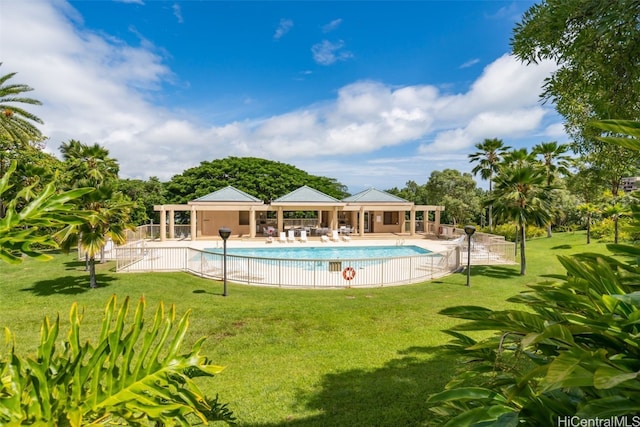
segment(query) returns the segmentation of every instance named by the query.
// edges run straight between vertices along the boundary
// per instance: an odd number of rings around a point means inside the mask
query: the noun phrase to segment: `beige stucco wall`
[[[384,224],[384,211],[370,211],[370,215],[372,215],[371,229],[370,232],[377,233],[385,233],[402,232],[402,227],[404,215],[404,211],[398,213],[398,224]]]
[[[217,236],[219,235],[219,228],[226,226],[232,230],[232,236],[248,235],[250,232],[250,225],[239,225],[239,212],[235,211],[201,211],[197,217],[198,227],[198,236],[204,237]]]

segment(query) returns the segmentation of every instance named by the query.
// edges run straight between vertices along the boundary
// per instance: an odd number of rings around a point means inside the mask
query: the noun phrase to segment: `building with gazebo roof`
[[[190,238],[207,239],[217,237],[219,228],[225,226],[232,230],[232,235],[253,237],[271,230],[281,232],[289,228],[298,227],[308,228],[312,234],[323,234],[330,230],[344,230],[352,235],[364,236],[368,233],[409,233],[412,237],[417,231],[416,212],[423,212],[425,226],[421,231],[431,234],[439,234],[440,224],[440,212],[445,210],[444,206],[426,205],[418,205],[389,193],[372,188],[340,200],[305,185],[267,204],[255,197],[231,186],[226,187],[191,201],[185,204],[154,205],[154,210],[160,212],[160,240],[175,238],[175,212],[190,212]],[[285,219],[285,212],[300,212],[316,212],[316,216],[303,222]],[[429,212],[434,212],[434,221],[427,227]]]

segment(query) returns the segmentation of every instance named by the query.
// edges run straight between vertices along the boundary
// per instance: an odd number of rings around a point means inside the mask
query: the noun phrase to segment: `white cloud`
[[[184,21],[181,8],[179,4],[178,3],[174,3],[172,6],[173,13],[174,15],[177,19],[178,23],[182,24]]]
[[[474,58],[462,64],[459,68],[461,69],[468,68],[480,62],[480,59],[476,58]]]
[[[279,39],[289,32],[293,26],[293,20],[289,19],[282,18],[280,21],[278,26],[273,36],[274,39],[277,40]]]
[[[54,2],[3,2],[0,23],[0,39],[14,41],[3,45],[2,74],[17,71],[14,82],[27,83],[36,90],[28,95],[42,101],[44,105],[30,110],[44,120],[43,132],[51,138],[49,150],[56,152],[58,144],[71,138],[104,145],[120,163],[122,176],[144,178],[155,175],[164,180],[202,161],[230,155],[241,156],[248,155],[290,162],[312,173],[335,177],[351,186],[388,188],[410,179],[427,181],[429,169],[450,167],[467,168],[466,155],[469,147],[485,138],[501,137],[506,141],[524,135],[560,135],[561,125],[550,120],[551,107],[539,105],[538,98],[543,80],[555,66],[545,62],[538,66],[526,66],[507,54],[489,64],[467,92],[442,93],[433,85],[392,86],[379,81],[358,81],[339,88],[335,97],[284,114],[214,125],[188,111],[175,111],[150,102],[156,90],[173,76],[161,51],[144,39],[139,47],[83,29],[75,10],[59,0]],[[326,40],[317,50],[318,60],[335,61],[345,54],[343,42],[335,46]],[[368,158],[385,152],[386,162]]]
[[[338,61],[343,61],[353,57],[352,53],[343,49],[345,43],[341,40],[335,43],[333,43],[327,40],[323,40],[323,41],[312,46],[311,50],[312,52],[314,61],[321,65],[330,65]]]
[[[342,23],[342,19],[338,17],[338,19],[333,20],[327,24],[326,24],[322,26],[322,30],[325,34],[326,33],[336,30],[340,25]]]

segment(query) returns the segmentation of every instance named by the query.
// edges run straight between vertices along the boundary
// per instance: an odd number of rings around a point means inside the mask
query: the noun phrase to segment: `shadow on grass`
[[[42,280],[34,283],[32,287],[22,289],[20,291],[31,292],[38,296],[48,296],[56,294],[74,295],[86,292],[91,290],[89,283],[89,274],[80,276],[69,276],[61,277],[49,280]],[[102,275],[98,274],[96,277],[99,288],[108,287],[116,278],[107,275]]]
[[[571,249],[572,247],[572,245],[566,244],[562,244],[564,245],[559,245],[549,248],[553,250],[567,249]]]
[[[192,293],[197,294],[205,294],[217,296],[223,296],[223,293],[221,292],[213,292],[202,289],[195,289],[197,290],[193,290]]]
[[[244,424],[240,418],[240,424],[255,427],[303,426],[308,427],[345,426],[355,427],[362,426],[408,426],[427,425],[434,415],[427,409],[426,401],[430,394],[442,391],[454,372],[456,363],[452,363],[451,356],[444,355],[440,349],[427,347],[413,347],[399,353],[400,357],[390,360],[381,368],[373,370],[363,370],[357,369],[325,375],[317,392],[308,394],[302,393],[298,396],[299,405],[306,410],[320,411],[322,414],[297,420],[294,414],[281,422],[265,424]]]
[[[471,279],[474,276],[485,276],[498,279],[510,279],[520,276],[519,272],[512,267],[508,267],[495,265],[488,265],[486,266],[473,266],[471,270]]]

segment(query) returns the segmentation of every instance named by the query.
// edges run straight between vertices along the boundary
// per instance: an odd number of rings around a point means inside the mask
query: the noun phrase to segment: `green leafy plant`
[[[68,226],[81,224],[86,214],[77,210],[70,202],[90,192],[92,188],[81,188],[60,193],[57,192],[53,182],[47,184],[39,194],[34,195],[32,189],[36,184],[20,189],[17,194],[5,207],[5,215],[0,220],[0,260],[11,263],[17,263],[21,261],[20,254],[43,260],[50,258],[45,254],[33,248],[34,246],[45,247],[58,247],[56,243],[49,233],[42,233],[43,228]],[[10,175],[16,171],[16,163],[12,162],[7,171],[0,179],[0,199],[12,187],[9,183]],[[24,205],[20,210],[19,205]]]
[[[216,398],[208,398],[201,393],[193,378],[216,375],[224,369],[213,364],[199,353],[204,339],[198,340],[188,352],[181,355],[180,351],[189,323],[189,311],[177,321],[174,306],[166,314],[162,303],[158,306],[150,326],[145,329],[144,298],[139,301],[131,324],[127,326],[128,297],[119,309],[114,295],[106,306],[101,331],[97,342],[81,342],[80,327],[82,317],[76,304],[71,307],[69,332],[61,347],[56,345],[60,328],[59,318],[53,323],[46,317],[41,326],[40,343],[35,357],[22,357],[15,353],[11,333],[6,331],[10,347],[8,354],[0,359],[0,424],[4,426],[32,425],[53,426],[87,426],[112,425],[124,422],[133,426],[157,425],[187,426],[217,421],[235,422],[232,412]]]

